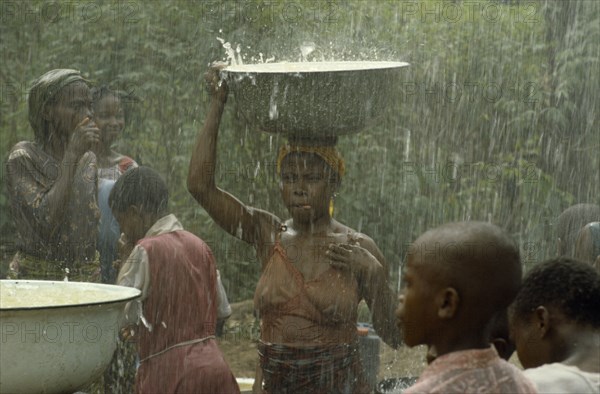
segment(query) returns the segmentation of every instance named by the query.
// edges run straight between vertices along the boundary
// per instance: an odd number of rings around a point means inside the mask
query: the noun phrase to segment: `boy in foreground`
[[[138,331],[138,349],[140,364],[136,377],[136,393],[239,393],[239,388],[215,340],[215,329],[217,318],[217,274],[213,256],[207,245],[199,238],[184,230],[174,215],[167,213],[168,193],[166,185],[160,176],[153,170],[147,167],[139,167],[128,170],[116,181],[109,198],[109,205],[129,245],[136,245],[118,274],[118,285],[134,287],[142,291],[140,299],[126,304],[125,317],[128,324],[144,323]]]
[[[495,225],[481,222],[461,222],[447,224],[426,232],[411,246],[403,278],[404,285],[397,313],[397,320],[406,344],[411,347],[424,344],[435,349],[437,357],[424,371],[415,385],[404,393],[536,393],[534,386],[516,367],[501,359],[490,343],[490,332],[493,318],[510,304],[519,289],[522,272],[518,249],[505,233]]]

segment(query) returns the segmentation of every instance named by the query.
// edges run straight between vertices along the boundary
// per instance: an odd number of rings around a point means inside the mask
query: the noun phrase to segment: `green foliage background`
[[[240,47],[246,63],[267,59],[298,61],[302,42],[316,43],[315,58],[330,60],[401,60],[411,64],[397,84],[388,115],[375,128],[340,139],[339,147],[347,161],[348,174],[336,203],[336,218],[374,238],[391,264],[394,280],[410,242],[428,228],[454,220],[490,220],[508,229],[521,246],[524,263],[530,265],[555,253],[553,225],[560,211],[577,202],[599,203],[600,129],[598,122],[600,81],[600,3],[593,0],[569,1],[515,0],[325,1],[94,1],[52,1],[2,2],[0,33],[1,60],[0,151],[7,152],[14,143],[34,137],[27,121],[27,90],[32,80],[51,68],[78,68],[98,83],[106,83],[135,95],[140,101],[130,103],[129,121],[117,149],[162,172],[171,190],[171,207],[187,228],[211,244],[232,300],[250,298],[260,271],[253,250],[220,230],[186,191],[187,168],[194,138],[203,121],[208,102],[202,78],[209,62],[226,59],[218,37]],[[218,184],[248,203],[286,216],[279,199],[278,182],[274,173],[274,159],[281,138],[253,131],[235,111],[235,98],[231,98],[220,130]],[[0,230],[4,265],[11,255],[14,236],[5,188],[0,194]]]

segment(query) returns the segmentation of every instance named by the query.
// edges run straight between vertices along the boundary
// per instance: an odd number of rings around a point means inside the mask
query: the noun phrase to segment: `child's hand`
[[[207,90],[212,97],[217,99],[224,103],[227,101],[228,89],[225,80],[221,78],[220,71],[227,66],[225,63],[219,62],[213,62],[205,75],[205,79],[207,87]]]

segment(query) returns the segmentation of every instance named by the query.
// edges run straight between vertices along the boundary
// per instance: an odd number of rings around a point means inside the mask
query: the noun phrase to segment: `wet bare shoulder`
[[[331,231],[335,234],[345,234],[350,236],[352,234],[358,234],[355,230],[335,220],[332,220],[332,229]]]

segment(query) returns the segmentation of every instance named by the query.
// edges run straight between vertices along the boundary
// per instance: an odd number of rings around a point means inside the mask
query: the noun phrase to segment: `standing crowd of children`
[[[600,207],[586,203],[569,208],[558,218],[558,257],[539,264],[524,275],[518,248],[505,231],[492,223],[474,221],[450,223],[426,231],[411,244],[402,275],[402,289],[396,303],[389,285],[386,262],[373,240],[332,219],[331,202],[344,172],[344,161],[332,146],[321,147],[298,144],[282,149],[279,159],[282,198],[292,217],[287,220],[246,205],[214,185],[215,179],[200,169],[202,164],[215,162],[217,130],[227,97],[226,85],[208,81],[214,99],[191,159],[188,189],[223,229],[255,246],[264,270],[254,299],[262,321],[255,393],[366,393],[370,390],[360,372],[355,328],[357,303],[364,298],[373,312],[374,326],[389,345],[428,346],[427,367],[407,393],[600,393]],[[30,119],[37,141],[18,143],[8,156],[9,190],[21,241],[18,252],[11,264],[11,277],[59,280],[73,269],[85,281],[101,271],[104,281],[141,289],[141,298],[126,304],[122,335],[137,338],[137,361],[129,360],[128,369],[135,363],[135,391],[139,393],[239,393],[239,387],[216,342],[217,323],[230,313],[211,250],[201,239],[185,230],[176,217],[168,211],[168,189],[158,173],[113,150],[112,144],[125,125],[118,94],[105,88],[89,91],[88,82],[75,70],[53,70],[37,80],[30,96]],[[298,259],[286,254],[286,245],[323,252]],[[50,161],[69,170],[56,177],[38,163]],[[507,361],[515,350],[525,371]],[[84,237],[71,251],[60,246]],[[33,244],[26,242],[28,236],[38,241]]]

